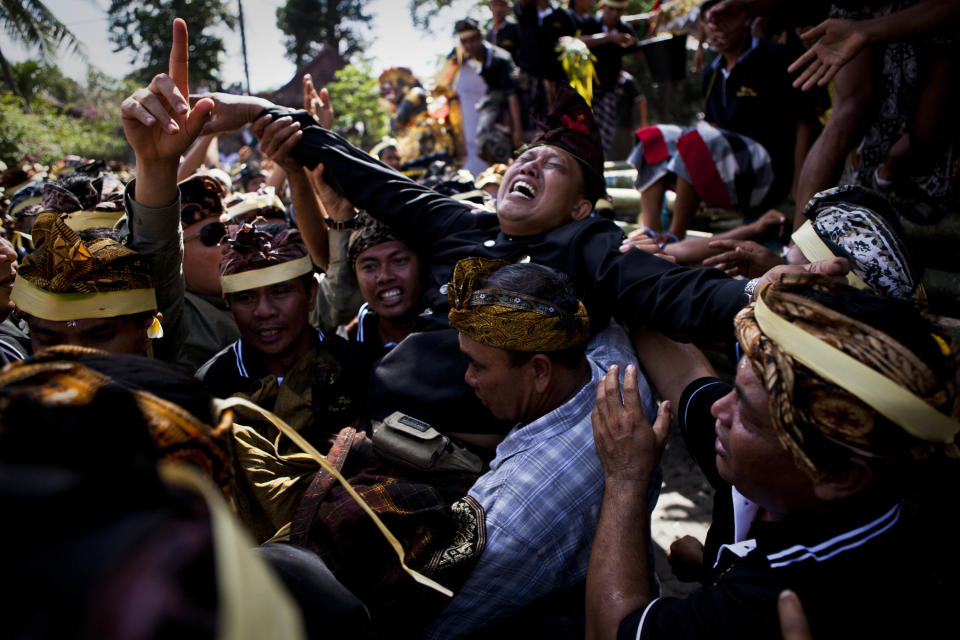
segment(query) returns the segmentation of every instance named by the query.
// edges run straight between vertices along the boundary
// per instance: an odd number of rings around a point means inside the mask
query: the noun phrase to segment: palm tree
[[[14,40],[18,40],[28,47],[36,47],[45,61],[52,58],[53,51],[62,46],[66,46],[68,52],[76,53],[84,57],[81,44],[67,27],[55,17],[41,0],[0,0],[0,29]],[[19,92],[6,59],[0,50],[0,64],[5,80],[12,92],[24,101],[25,108],[29,113],[29,106]]]

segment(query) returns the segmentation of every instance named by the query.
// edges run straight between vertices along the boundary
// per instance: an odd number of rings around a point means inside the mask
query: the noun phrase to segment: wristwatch
[[[358,226],[358,219],[356,215],[352,218],[345,221],[338,221],[333,219],[328,216],[324,216],[324,221],[328,228],[328,229],[336,231],[343,231],[356,229]]]

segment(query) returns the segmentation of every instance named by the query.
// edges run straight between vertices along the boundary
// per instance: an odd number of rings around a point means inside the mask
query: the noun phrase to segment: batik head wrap
[[[582,169],[585,197],[593,203],[606,192],[606,183],[604,177],[604,156],[599,131],[591,109],[581,96],[567,86],[561,83],[553,106],[540,133],[530,143],[530,147],[545,145],[554,146],[573,156]]]
[[[44,186],[44,182],[32,182],[12,192],[7,210],[7,215],[13,218],[29,215],[26,211],[31,208],[37,206],[41,203]]]
[[[485,286],[480,283],[510,262],[480,258],[468,258],[458,262],[447,290],[450,306],[449,325],[471,339],[488,346],[515,351],[536,353],[561,351],[585,343],[589,337],[589,319],[585,306],[579,300],[576,312],[571,313],[556,306],[554,302],[537,298],[523,293]]]
[[[844,296],[870,296],[821,275],[803,273],[787,274],[761,292],[758,301],[742,310],[734,320],[737,337],[750,363],[768,393],[771,421],[779,441],[789,450],[798,466],[814,479],[822,475],[824,461],[838,445],[862,457],[891,460],[919,459],[941,453],[956,457],[960,410],[957,394],[959,370],[957,348],[938,332],[932,334],[947,375],[936,376],[933,368],[899,342],[870,325],[833,310],[809,297],[817,291]]]
[[[35,250],[24,258],[19,267],[11,298],[22,312],[51,321],[64,321],[85,318],[106,318],[157,310],[150,265],[143,257],[113,239],[105,237],[86,242],[68,224],[69,215],[46,212],[39,215],[34,225],[32,234]]]
[[[181,222],[184,227],[201,220],[212,217],[219,217],[224,211],[223,198],[226,191],[222,183],[215,178],[207,175],[195,175],[179,183],[181,199]]]
[[[918,285],[918,278],[907,248],[903,240],[897,213],[881,195],[858,186],[844,186],[826,190],[815,195],[805,207],[803,213],[809,219],[793,235],[793,241],[810,262],[837,257],[847,258],[851,266],[848,281],[853,287],[870,289],[879,294],[902,300],[910,299]]]
[[[287,221],[287,214],[286,207],[278,196],[272,193],[245,195],[242,200],[229,206],[223,216],[221,216],[221,221],[227,224],[236,225],[251,222],[258,218]]]
[[[292,227],[285,227],[274,233],[263,228],[266,223],[261,217],[251,223],[230,227],[226,241],[221,243],[220,279],[223,292],[228,293],[253,289],[286,281],[313,272],[312,262],[299,231]]]
[[[348,243],[348,261],[352,268],[356,265],[356,261],[362,253],[374,246],[387,242],[397,240],[388,227],[365,212],[359,212],[357,216],[358,228],[351,233]]]
[[[145,421],[159,459],[186,462],[200,469],[217,483],[228,495],[232,474],[228,442],[232,425],[232,415],[226,415],[219,425],[212,428],[179,405],[142,390],[129,388],[122,381],[113,379],[83,364],[83,358],[105,356],[106,352],[69,345],[61,345],[46,349],[29,360],[13,363],[0,373],[0,395],[6,400],[0,403],[0,440],[4,435],[6,421],[3,415],[12,397],[25,399],[33,404],[66,409],[89,405],[101,390],[108,386],[117,386],[129,389]]]

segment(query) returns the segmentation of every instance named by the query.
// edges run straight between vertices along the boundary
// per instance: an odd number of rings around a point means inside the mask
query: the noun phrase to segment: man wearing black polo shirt
[[[647,229],[660,232],[660,215],[663,197],[668,185],[675,181],[677,198],[669,232],[677,239],[682,239],[701,201],[710,206],[741,211],[750,221],[780,203],[791,191],[795,176],[811,143],[813,114],[809,97],[792,88],[787,68],[790,62],[789,52],[784,45],[751,37],[750,16],[744,9],[717,13],[712,10],[718,0],[708,0],[700,6],[708,39],[720,53],[707,67],[703,75],[704,121],[693,127],[683,128],[671,125],[646,127],[637,131],[638,143],[629,159],[639,171],[636,186],[642,193],[642,222]]]
[[[488,5],[492,16],[491,22],[484,40],[509,52],[514,62],[517,63],[517,55],[520,39],[520,31],[516,21],[508,16],[512,8],[512,3],[508,0],[491,0]]]
[[[621,19],[628,4],[626,0],[603,0],[599,17],[592,16],[584,21],[580,37],[596,58],[594,65],[599,85],[595,88],[592,106],[601,135],[605,154],[609,154],[618,119],[618,98],[617,91],[623,56],[637,52],[637,39],[635,31]]]
[[[477,21],[468,18],[457,22],[455,26],[455,33],[464,52],[468,57],[463,64],[475,66],[486,85],[486,96],[477,106],[478,114],[477,139],[478,154],[488,163],[508,162],[512,151],[523,144],[523,132],[521,108],[513,78],[514,65],[508,51],[482,40]],[[512,148],[503,150],[491,134],[503,111],[507,111]]]
[[[815,638],[884,637],[936,637],[948,629],[951,602],[956,600],[956,577],[939,569],[953,556],[933,544],[921,549],[913,536],[927,541],[930,533],[923,501],[937,486],[924,478],[943,467],[956,474],[944,458],[956,454],[960,409],[956,403],[957,349],[908,303],[879,297],[811,274],[795,274],[770,285],[734,321],[743,356],[739,361],[734,388],[712,376],[708,362],[692,348],[650,334],[635,340],[640,361],[662,395],[671,399],[690,451],[716,489],[713,523],[704,546],[684,544],[686,559],[702,566],[703,587],[684,599],[651,597],[646,553],[646,485],[664,444],[669,418],[663,407],[652,430],[629,393],[637,373],[627,370],[623,405],[615,370],[600,384],[593,422],[598,454],[606,472],[604,501],[590,562],[587,586],[588,638],[778,638],[777,601],[784,588],[799,595]],[[955,516],[938,503],[934,528]]]
[[[517,0],[515,10],[521,34],[518,52],[516,57],[518,66],[533,79],[532,89],[534,117],[542,120],[553,101],[557,82],[566,83],[566,76],[555,48],[561,36],[573,36],[576,30],[572,19],[563,9],[553,7],[549,0]]]

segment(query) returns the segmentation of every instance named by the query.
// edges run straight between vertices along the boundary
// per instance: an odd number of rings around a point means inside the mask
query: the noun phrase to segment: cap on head
[[[460,36],[474,32],[480,34],[480,28],[479,23],[474,19],[470,18],[466,18],[456,21],[454,28],[454,34]]]
[[[591,108],[580,95],[564,84],[558,90],[554,105],[540,131],[529,146],[547,145],[556,147],[571,155],[582,168],[585,196],[592,204],[607,191],[604,176],[604,158],[601,139]]]
[[[838,257],[846,257],[852,266],[847,280],[853,287],[870,289],[879,294],[903,300],[910,299],[918,286],[919,279],[908,249],[904,241],[898,215],[889,202],[878,193],[853,185],[827,189],[815,195],[802,211],[810,219],[793,234],[793,241],[810,262]]]
[[[286,208],[281,199],[273,193],[261,193],[257,194],[247,194],[239,201],[228,207],[220,219],[226,224],[235,225],[251,222],[259,218],[287,223],[288,219]]]
[[[351,233],[348,243],[348,261],[352,268],[355,265],[360,254],[374,246],[387,242],[397,240],[388,227],[365,212],[361,211],[358,215],[358,228]]]
[[[921,317],[911,304],[856,290],[819,274],[797,273],[783,275],[780,280],[765,287],[755,303],[742,310],[735,319],[736,336],[752,368],[769,393],[771,421],[779,441],[790,451],[798,467],[815,479],[837,464],[846,464],[849,455],[902,462],[943,454],[957,458],[960,409],[958,398],[958,352],[951,340]]]
[[[467,258],[458,262],[448,288],[450,326],[479,343],[506,350],[532,353],[563,351],[586,343],[589,338],[589,317],[583,302],[576,300],[576,311],[562,310],[555,300],[545,300],[526,293],[484,285],[485,280],[504,267],[549,271],[549,277],[562,281],[567,277],[542,265],[528,264],[511,265],[508,261],[479,258]]]

